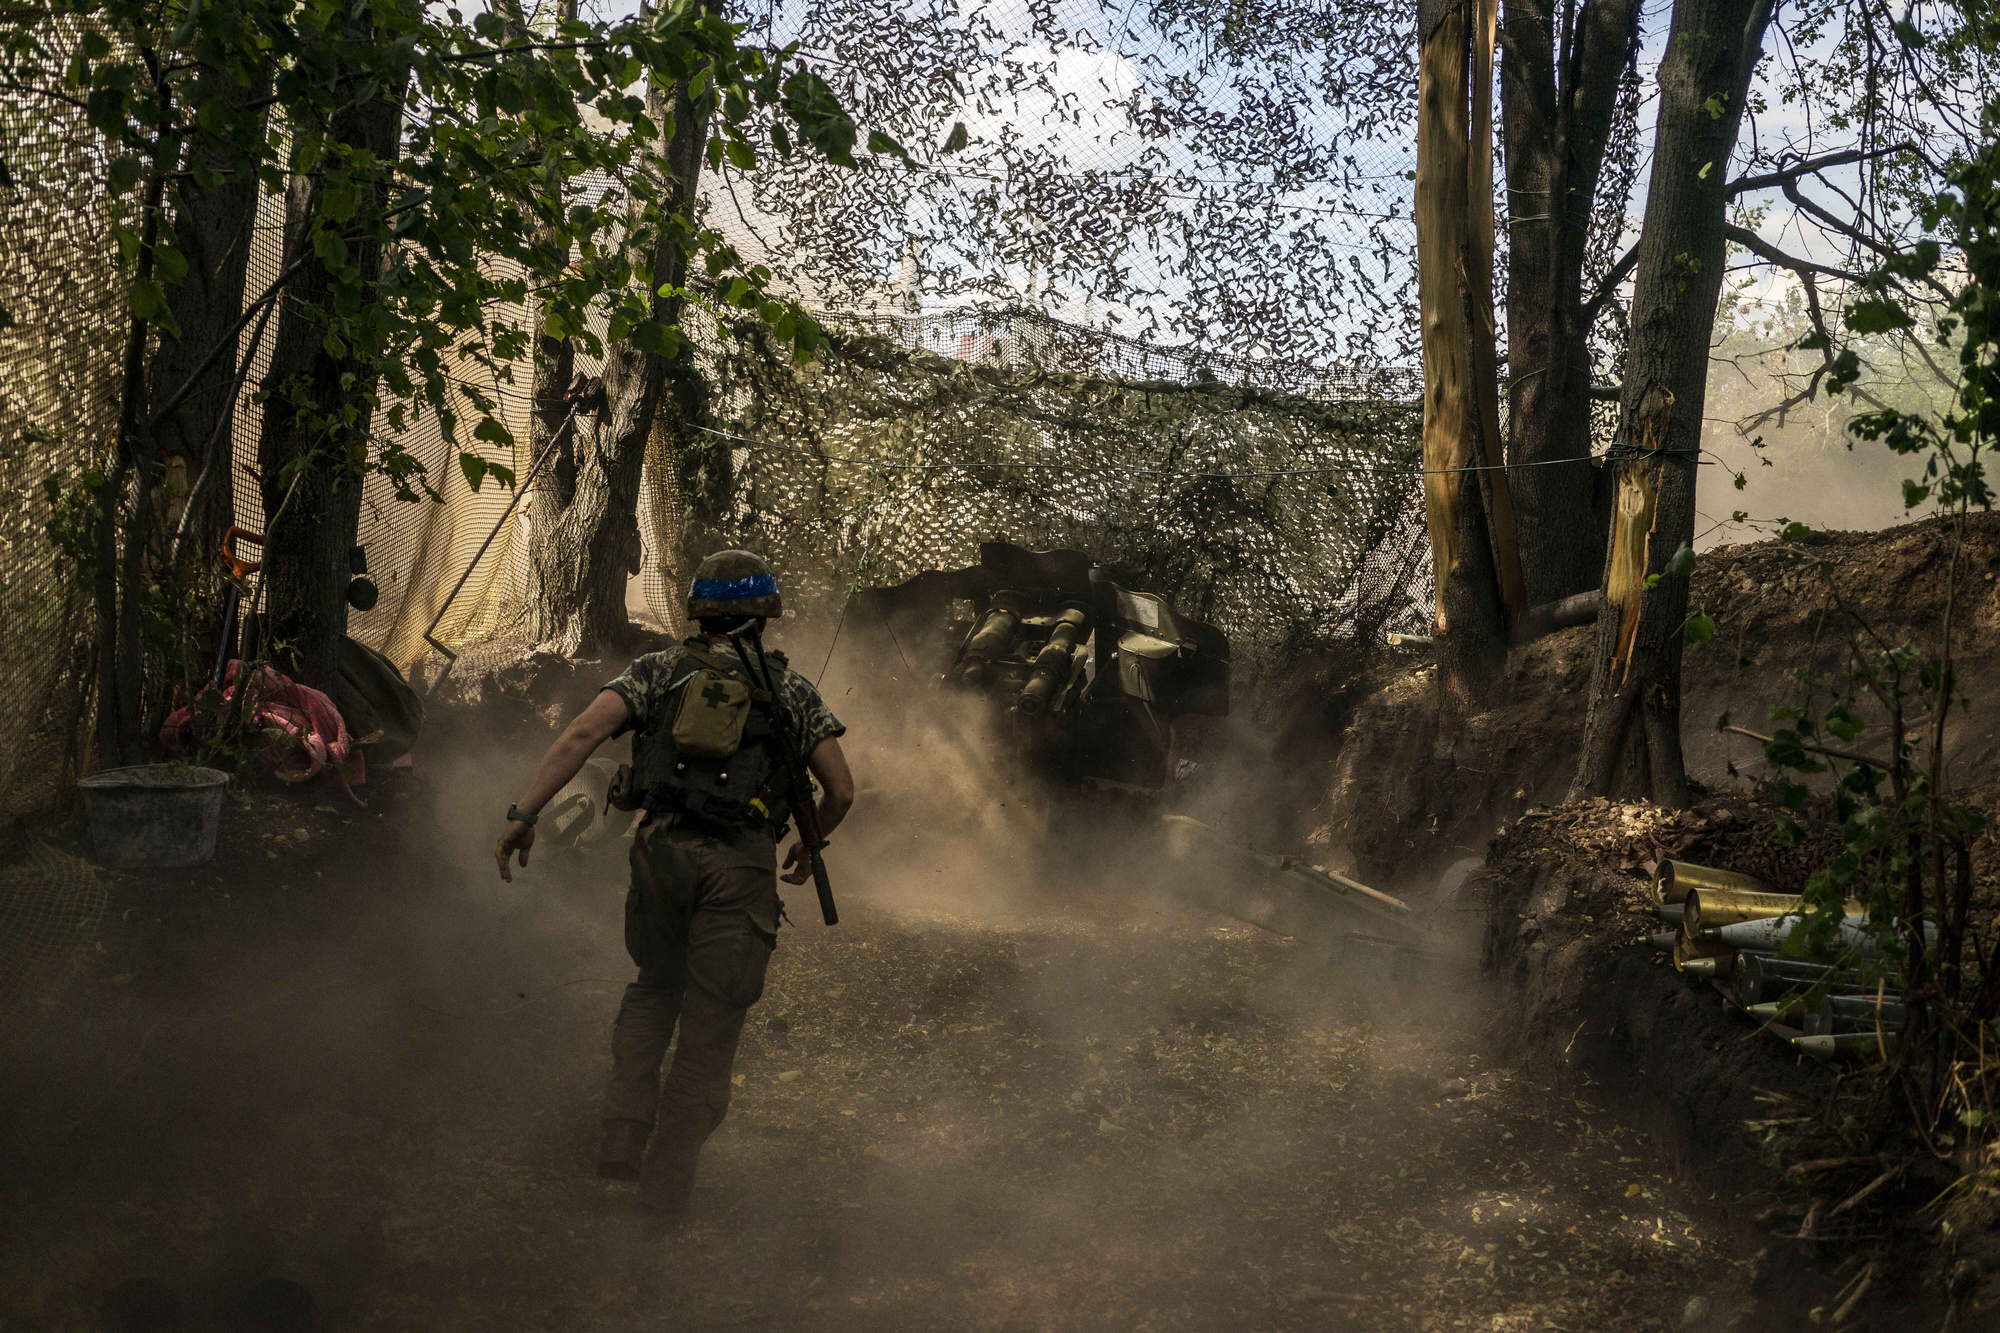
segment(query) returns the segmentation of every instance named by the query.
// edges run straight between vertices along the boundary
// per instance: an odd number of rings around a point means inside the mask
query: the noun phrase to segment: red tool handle
[[[261,560],[251,561],[237,555],[234,548],[237,541],[242,540],[258,546],[262,550],[264,543],[264,536],[232,525],[225,532],[221,551],[222,557],[229,566],[233,576],[240,580],[261,569]]]

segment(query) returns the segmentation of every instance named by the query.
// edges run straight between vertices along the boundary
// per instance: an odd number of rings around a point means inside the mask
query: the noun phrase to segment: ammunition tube
[[[1676,937],[1672,956],[1677,970],[1708,976],[1727,976],[1733,973],[1736,950],[1732,947],[1707,940],[1691,938],[1683,932]],[[1693,967],[1694,963],[1709,963],[1702,967]]]
[[[1675,931],[1653,933],[1643,937],[1646,944],[1653,949],[1670,954],[1674,951],[1676,941],[1679,937],[1679,932]]]
[[[1685,924],[1690,931],[1697,932],[1746,921],[1768,919],[1797,914],[1804,910],[1803,898],[1798,895],[1707,889],[1691,889],[1683,902]],[[1865,910],[1860,903],[1850,901],[1845,908],[1849,915],[1862,915]]]
[[[1898,1027],[1905,1021],[1906,1010],[1898,992],[1891,992],[1880,999],[1871,994],[1843,995],[1830,995],[1823,998],[1819,1006],[1819,1014],[1824,1017],[1864,1024],[1871,1028],[1878,1019],[1886,1027]]]
[[[1071,606],[1061,613],[1046,643],[1035,659],[1033,672],[1017,697],[1016,706],[1022,713],[1037,714],[1044,710],[1057,685],[1068,676],[1074,647],[1081,635],[1086,621],[1086,612]]]
[[[1825,1059],[1832,1059],[1840,1056],[1861,1057],[1874,1056],[1895,1049],[1896,1034],[1877,1034],[1870,1032],[1808,1035],[1791,1039],[1791,1045],[1802,1053]]]
[[[1676,861],[1662,863],[1653,881],[1656,900],[1664,904],[1679,904],[1691,889],[1719,889],[1765,893],[1770,892],[1770,886],[1750,876]]]
[[[1827,1026],[1819,1030],[1834,1033],[1872,1033],[1878,1024],[1893,1031],[1904,1024],[1904,1008],[1899,994],[1879,1000],[1873,995],[1828,995],[1820,1004],[1820,1022]]]
[[[1749,1016],[1762,1022],[1774,1022],[1802,1029],[1807,1015],[1802,1002],[1796,999],[1787,1000],[1746,1005],[1745,1011]]]
[[[1701,932],[1702,937],[1739,948],[1774,951],[1782,947],[1802,918],[1795,916],[1782,916],[1740,922]],[[1879,946],[1868,930],[1867,917],[1851,915],[1844,918],[1839,928],[1835,942],[1843,951],[1858,948],[1863,957],[1879,956]],[[1927,922],[1924,927],[1926,943],[1934,943],[1935,927]]]
[[[1844,991],[1873,990],[1875,982],[1851,964],[1836,971],[1831,966],[1800,960],[1778,958],[1768,953],[1746,951],[1742,956],[1739,997],[1747,1005],[1778,999],[1787,993],[1821,985],[1830,985]],[[1900,988],[1900,980],[1891,973],[1886,982],[1892,988]]]
[[[1676,927],[1682,926],[1684,919],[1684,904],[1655,904],[1645,910],[1656,919]]]

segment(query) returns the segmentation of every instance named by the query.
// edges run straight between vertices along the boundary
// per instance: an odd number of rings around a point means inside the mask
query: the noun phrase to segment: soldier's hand
[[[496,847],[496,854],[501,880],[511,883],[510,857],[518,851],[519,865],[526,867],[529,861],[529,853],[535,841],[535,828],[526,823],[510,819]]]
[[[811,861],[802,840],[795,840],[789,850],[784,862],[785,873],[779,877],[785,882],[796,886],[805,883],[811,874]]]

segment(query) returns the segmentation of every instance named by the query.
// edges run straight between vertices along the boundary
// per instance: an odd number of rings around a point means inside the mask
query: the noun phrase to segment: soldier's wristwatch
[[[531,827],[537,823],[539,816],[520,812],[515,804],[510,803],[506,816],[507,820],[521,822]]]

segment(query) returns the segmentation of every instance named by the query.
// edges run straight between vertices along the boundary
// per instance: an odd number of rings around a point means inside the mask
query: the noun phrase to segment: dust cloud
[[[535,755],[482,742],[369,789],[370,809],[304,815],[289,792],[231,809],[232,858],[212,869],[121,885],[122,935],[20,1061],[7,1121],[0,1310],[6,1328],[521,1329],[1501,1329],[1654,1327],[1712,1284],[1732,1235],[1585,1086],[1554,1090],[1497,1063],[1482,995],[1265,932],[1192,903],[1159,858],[1158,810],[1037,794],[1016,779],[985,718],[926,688],[905,647],[790,624],[787,645],[845,722],[862,798],[828,851],[843,922],[829,930],[800,890],[742,1047],[730,1116],[705,1156],[691,1225],[662,1232],[591,1168],[617,988],[633,974],[622,947],[623,837],[538,855],[510,887],[495,877],[489,846]],[[1289,771],[1246,794],[1256,763],[1229,766],[1228,804],[1299,801]]]

